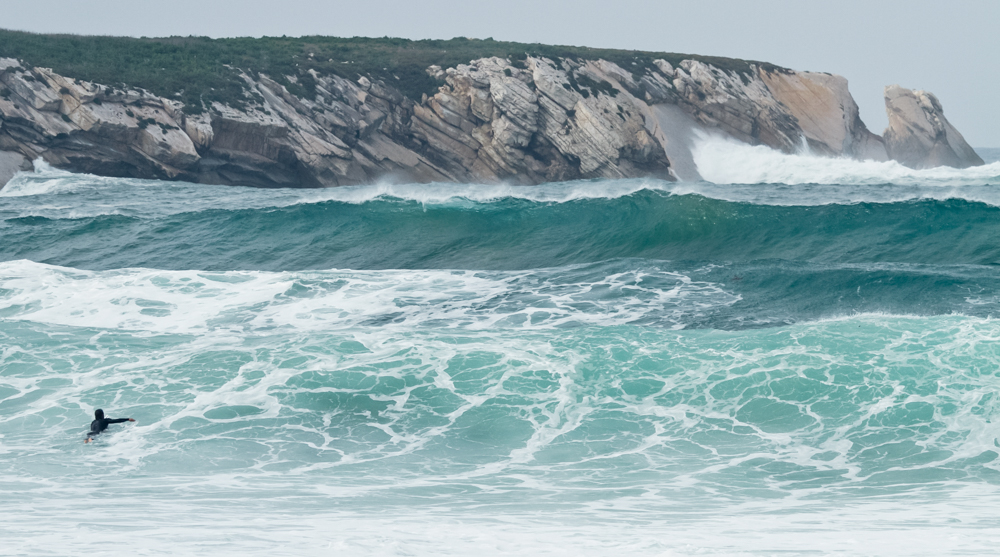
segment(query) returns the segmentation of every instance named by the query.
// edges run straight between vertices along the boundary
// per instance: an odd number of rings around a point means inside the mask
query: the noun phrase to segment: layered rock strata
[[[270,187],[322,187],[390,180],[413,182],[494,182],[529,183],[586,178],[652,177],[698,179],[690,154],[695,129],[789,152],[807,147],[821,154],[881,160],[900,152],[917,162],[924,151],[926,160],[963,163],[972,160],[933,100],[926,124],[959,158],[941,156],[941,146],[920,152],[923,143],[894,130],[890,152],[862,123],[843,77],[750,66],[741,74],[689,59],[675,67],[661,59],[651,67],[626,69],[608,61],[528,57],[522,61],[488,57],[452,68],[429,67],[427,71],[442,84],[435,94],[414,103],[385,81],[316,74],[315,98],[297,97],[270,75],[244,75],[246,100],[236,107],[216,103],[194,115],[178,102],[138,89],[124,89],[69,78],[10,59],[0,59],[0,184],[38,158],[57,168],[103,175]],[[906,108],[898,120],[915,123],[917,113]]]
[[[848,81],[841,76],[810,72],[764,72],[761,76],[774,97],[796,120],[807,143],[814,152],[835,156],[847,156],[860,159],[882,161],[887,160],[888,156],[881,138],[869,131],[860,119],[859,109],[848,89]]]

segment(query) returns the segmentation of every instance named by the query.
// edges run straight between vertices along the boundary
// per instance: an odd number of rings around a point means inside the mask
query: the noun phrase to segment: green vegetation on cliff
[[[28,65],[50,68],[63,76],[114,86],[141,87],[163,97],[175,98],[183,102],[187,112],[200,112],[203,106],[215,101],[237,106],[245,103],[244,82],[239,78],[237,69],[254,74],[264,73],[282,83],[294,94],[307,97],[315,96],[315,83],[308,70],[355,79],[361,76],[383,80],[416,101],[424,93],[433,93],[440,84],[424,71],[429,66],[451,67],[480,58],[496,56],[518,61],[529,55],[555,58],[606,59],[639,75],[653,67],[653,60],[663,59],[675,65],[685,59],[697,59],[728,71],[748,72],[750,62],[736,59],[665,53],[519,43],[460,38],[448,40],[413,40],[391,38],[279,37],[212,39],[200,37],[140,38],[40,34],[0,30],[0,57],[18,58]]]

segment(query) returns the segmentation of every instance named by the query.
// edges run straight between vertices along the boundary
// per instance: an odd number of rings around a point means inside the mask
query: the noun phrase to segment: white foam
[[[564,203],[592,199],[614,199],[631,195],[644,190],[669,192],[674,184],[653,179],[597,180],[552,183],[533,186],[517,186],[506,184],[399,184],[383,183],[315,189],[289,188],[267,189],[107,177],[56,170],[39,159],[34,172],[19,172],[0,192],[0,198],[32,198],[28,204],[18,206],[21,217],[77,218],[116,214],[140,216],[159,216],[224,208],[228,210],[278,208],[333,202],[357,205],[380,201],[414,202],[427,206],[472,206],[508,200],[521,200],[539,203]]]
[[[958,198],[1000,205],[1000,195],[993,191],[1000,182],[1000,162],[964,169],[942,167],[916,171],[893,161],[882,162],[815,156],[804,149],[798,154],[787,154],[762,146],[753,146],[728,138],[696,131],[691,155],[706,183],[672,183],[653,179],[585,180],[527,186],[504,184],[397,184],[387,183],[319,189],[282,189],[264,190],[234,186],[212,186],[175,182],[114,178],[61,171],[38,159],[33,172],[19,172],[0,192],[0,197],[35,197],[46,198],[84,192],[110,198],[113,202],[74,202],[74,216],[126,213],[170,214],[223,207],[231,209],[279,207],[328,202],[363,204],[375,201],[415,202],[426,205],[489,204],[504,200],[521,200],[539,203],[565,203],[593,199],[616,199],[649,190],[675,194],[694,193],[714,198],[765,204],[808,204],[872,202],[888,203],[925,198],[941,199]],[[25,214],[58,215],[71,207],[35,204]],[[792,191],[761,188],[765,185],[816,185],[837,186],[841,189],[796,188]],[[733,186],[756,185],[755,191],[730,191]],[[865,188],[871,186],[888,186],[874,191]]]
[[[688,508],[678,502],[673,512],[603,510],[587,514],[531,510],[523,512],[449,511],[426,505],[369,512],[315,510],[310,504],[293,510],[283,500],[278,508],[252,502],[222,506],[217,501],[153,500],[128,494],[98,499],[66,499],[37,508],[13,500],[7,502],[9,530],[5,542],[14,555],[114,554],[243,556],[247,555],[456,557],[473,555],[487,557],[536,555],[553,557],[625,555],[639,557],[735,557],[788,555],[872,555],[895,557],[992,554],[1000,537],[1000,529],[981,512],[1000,502],[996,490],[988,487],[977,494],[970,488],[960,497],[940,501],[926,495],[902,500],[862,500],[803,509],[785,508],[779,503],[758,507],[733,506],[707,511],[684,512]]]
[[[593,275],[583,266],[515,272],[488,272],[433,270],[397,271],[215,272],[130,269],[97,272],[74,270],[22,260],[0,263],[0,287],[10,291],[0,299],[0,307],[12,319],[71,326],[158,332],[191,333],[213,330],[264,330],[286,327],[304,331],[352,328],[361,325],[405,328],[423,326],[470,328],[510,327],[519,328],[554,328],[575,325],[614,325],[646,320],[680,328],[691,315],[740,300],[715,284],[690,280],[685,275],[651,269]],[[581,273],[579,281],[566,279],[571,272]]]
[[[209,190],[211,197],[227,193],[253,199],[247,207],[258,207],[257,197],[265,197],[273,202],[269,206],[278,207],[334,201],[353,204],[362,204],[378,200],[412,201],[428,205],[450,204],[463,202],[488,203],[506,199],[518,199],[543,203],[562,203],[590,199],[612,199],[631,195],[642,190],[670,191],[670,183],[657,180],[634,179],[626,180],[584,180],[527,186],[504,184],[458,184],[448,183],[398,184],[383,182],[374,184],[313,189],[289,188],[261,189],[236,186],[209,186],[189,183],[107,177],[81,173],[74,173],[54,168],[41,159],[34,161],[34,172],[18,172],[0,192],[0,196],[12,197],[37,196],[75,192],[83,188],[112,188],[118,184],[129,187],[166,185],[173,189],[196,188],[201,195]],[[237,209],[243,206],[234,195]]]
[[[27,405],[5,404],[0,421],[5,438],[0,478],[10,496],[0,534],[14,553],[109,553],[234,555],[252,553],[383,555],[731,555],[817,552],[890,555],[988,553],[998,529],[981,511],[1000,500],[1000,492],[975,473],[994,474],[997,465],[956,462],[993,450],[997,323],[953,316],[902,319],[868,316],[752,331],[675,333],[644,330],[492,331],[459,334],[378,327],[332,335],[209,336],[131,344],[127,334],[102,343],[54,330],[46,343],[23,337],[33,359],[53,366],[42,372],[20,363],[29,359],[4,352],[2,362],[11,364],[1,378],[30,400],[33,390],[47,390]],[[64,440],[67,428],[81,426],[78,400],[91,401],[113,398],[105,408],[141,412],[139,423],[120,426],[94,447]],[[780,432],[766,416],[747,415],[745,406],[770,398],[813,418]],[[357,409],[331,395],[366,397],[388,404],[381,416],[358,417],[356,429],[341,427]],[[916,403],[932,403],[934,416],[893,421],[890,414]],[[231,405],[256,406],[262,412],[239,418],[211,418],[211,411]],[[127,526],[93,535],[102,515],[130,516]],[[264,290],[251,274],[216,273],[213,278]],[[141,269],[121,273],[123,295],[144,280]],[[912,441],[925,459],[892,456],[901,441]],[[882,489],[875,473],[911,472]],[[954,482],[934,480],[942,466],[945,473],[971,471]],[[160,285],[199,275],[160,275],[148,279]],[[345,337],[357,340],[365,350],[338,350]],[[659,385],[636,395],[636,383]]]
[[[533,186],[519,186],[504,184],[450,184],[442,183],[420,184],[382,184],[363,186],[350,186],[320,190],[316,193],[303,196],[301,203],[312,203],[326,201],[338,201],[346,203],[361,204],[376,200],[394,199],[404,201],[413,201],[428,205],[438,205],[464,202],[489,203],[507,199],[523,200],[541,203],[567,203],[580,200],[595,199],[614,199],[628,196],[643,190],[670,192],[670,183],[656,180],[632,179],[628,180],[596,180],[552,183]]]
[[[699,133],[693,153],[700,172],[709,181],[672,183],[653,179],[587,180],[526,186],[503,184],[378,184],[319,189],[266,189],[104,177],[56,170],[37,160],[35,172],[18,173],[0,193],[7,209],[22,217],[75,218],[115,215],[153,217],[221,209],[231,210],[279,208],[333,202],[358,205],[376,202],[418,203],[427,206],[456,206],[471,209],[509,200],[553,204],[628,197],[644,191],[674,195],[695,194],[715,199],[764,205],[810,205],[901,202],[925,199],[962,199],[1000,207],[1000,163],[965,169],[939,168],[913,171],[896,163],[821,157],[804,153],[791,155]]]
[[[817,156],[804,151],[798,154],[785,154],[765,146],[753,146],[734,140],[698,132],[693,149],[693,156],[699,172],[705,180],[718,184],[780,184],[793,185],[808,184],[875,185],[884,184],[934,186],[999,185],[1000,181],[1000,162],[964,169],[941,167],[922,170],[910,169],[894,161],[881,162]]]
[[[56,169],[41,159],[37,159],[33,162],[34,172],[17,172],[7,184],[0,189],[0,197],[13,197],[36,196],[61,193],[72,191],[81,183],[80,177],[89,175],[80,175]]]

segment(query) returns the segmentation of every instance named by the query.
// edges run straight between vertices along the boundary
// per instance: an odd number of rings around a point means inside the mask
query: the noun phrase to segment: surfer
[[[95,420],[92,421],[91,425],[91,429],[84,443],[89,443],[97,435],[104,431],[111,424],[127,422],[134,422],[134,418],[122,418],[116,419],[106,418],[102,409],[97,409],[95,412]]]

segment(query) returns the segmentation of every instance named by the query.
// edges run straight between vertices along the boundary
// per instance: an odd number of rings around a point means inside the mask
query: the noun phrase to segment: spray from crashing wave
[[[731,139],[698,131],[695,135],[692,154],[699,173],[707,181],[718,184],[770,184],[803,185],[810,184],[847,186],[891,184],[901,186],[942,187],[1000,185],[1000,162],[964,169],[943,167],[921,170],[910,169],[894,161],[881,162],[819,156],[809,153],[807,147],[795,154],[782,153],[765,146],[753,146]]]

